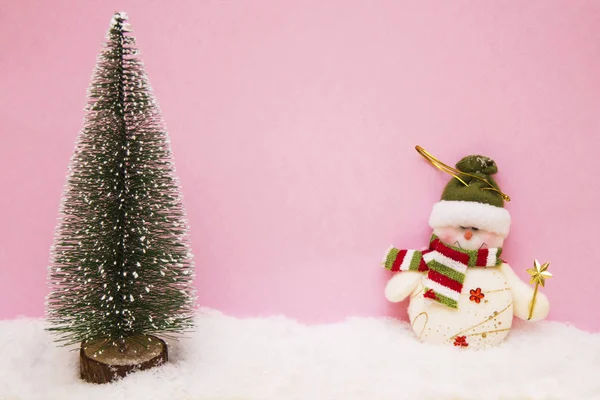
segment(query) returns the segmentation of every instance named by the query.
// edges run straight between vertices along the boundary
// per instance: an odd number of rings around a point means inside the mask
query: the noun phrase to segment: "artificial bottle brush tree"
[[[82,379],[92,382],[105,383],[139,369],[145,369],[165,363],[168,357],[167,345],[163,339],[175,336],[191,328],[195,295],[193,287],[193,267],[184,208],[175,171],[167,133],[128,25],[126,13],[115,13],[104,46],[99,56],[89,90],[84,122],[71,161],[61,204],[59,220],[51,253],[49,276],[51,291],[47,300],[47,316],[51,330],[64,345],[80,344],[80,367]]]

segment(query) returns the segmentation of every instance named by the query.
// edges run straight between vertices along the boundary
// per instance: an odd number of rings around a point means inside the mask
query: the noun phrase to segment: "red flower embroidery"
[[[466,341],[466,336],[457,336],[456,339],[455,337],[454,346],[467,347],[468,347],[468,343]]]
[[[486,296],[481,292],[481,290],[482,289],[478,288],[474,290],[472,288],[470,291],[470,299],[471,301],[475,301],[478,305],[480,303],[481,299],[482,299]]]
[[[432,299],[437,300],[437,298],[433,290],[434,289],[428,289],[423,295],[423,297]]]

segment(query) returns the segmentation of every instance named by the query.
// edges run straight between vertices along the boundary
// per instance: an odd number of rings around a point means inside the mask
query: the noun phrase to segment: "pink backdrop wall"
[[[123,1],[85,2],[4,0],[0,5],[0,216],[0,318],[44,315],[46,266],[67,166],[82,120],[86,89],[113,10],[127,10],[152,83],[166,119],[189,214],[198,273],[200,304],[238,316],[285,314],[305,322],[331,322],[350,316],[405,316],[405,307],[386,303],[382,292],[389,274],[378,266],[387,245],[422,246],[428,238],[427,218],[448,177],[427,164],[413,149],[418,143],[450,164],[469,153],[483,153],[498,161],[500,186],[514,199],[507,206],[515,221],[504,255],[523,279],[534,258],[550,262],[555,278],[548,281],[552,320],[570,321],[578,327],[600,331],[598,245],[600,146],[600,3],[592,1],[354,1]]]

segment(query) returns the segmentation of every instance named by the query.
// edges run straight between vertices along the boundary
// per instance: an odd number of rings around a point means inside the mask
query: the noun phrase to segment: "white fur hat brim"
[[[511,219],[510,214],[506,209],[478,202],[460,201],[446,201],[442,200],[434,205],[429,220],[430,227],[435,229],[441,227],[453,226],[474,227],[501,235],[506,238],[510,230]]]

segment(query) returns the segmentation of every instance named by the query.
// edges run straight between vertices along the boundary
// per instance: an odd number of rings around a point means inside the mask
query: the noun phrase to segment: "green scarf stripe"
[[[388,253],[386,257],[385,264],[385,269],[390,270],[392,269],[393,265],[394,262],[397,257],[400,250],[395,248],[391,248]]]
[[[442,274],[455,281],[457,281],[462,284],[464,283],[465,274],[462,274],[434,260],[433,260],[428,263],[428,265],[431,269]]]
[[[497,260],[496,262],[496,266],[500,266],[503,262],[503,260],[501,260],[501,257],[503,248],[498,248],[496,256]]]
[[[414,271],[418,271],[422,258],[422,251],[415,251],[412,258],[409,266],[409,270]]]
[[[468,265],[469,267],[473,267],[477,265],[476,264],[478,256],[478,251],[466,250],[459,250],[469,255],[469,261]]]
[[[458,309],[458,306],[456,301],[441,294],[440,294],[434,290],[438,302],[447,306],[451,308]],[[425,287],[425,292],[430,289],[426,287]]]

